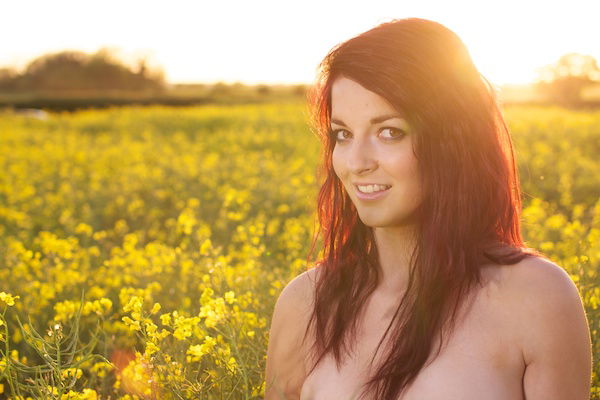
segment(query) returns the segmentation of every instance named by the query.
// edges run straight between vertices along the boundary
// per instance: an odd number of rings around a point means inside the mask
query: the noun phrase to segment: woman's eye
[[[403,137],[406,134],[401,130],[396,128],[386,127],[381,130],[382,133],[385,137],[385,133],[384,135],[383,132],[389,132],[387,138],[391,139]]]
[[[380,130],[384,136],[384,138],[389,139],[396,139],[401,138],[406,135],[403,130],[395,128],[387,127]],[[331,136],[335,141],[340,142],[347,139],[352,135],[347,130],[343,129],[338,129],[330,131]],[[383,133],[387,131],[389,133]]]
[[[333,130],[331,134],[334,140],[339,141],[346,139],[344,133],[347,133],[347,131],[343,129],[336,129],[338,130]]]

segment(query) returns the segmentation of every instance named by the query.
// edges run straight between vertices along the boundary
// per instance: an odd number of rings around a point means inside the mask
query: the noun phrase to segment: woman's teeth
[[[371,193],[386,190],[390,188],[392,186],[388,185],[368,185],[364,186],[360,185],[357,185],[357,186],[359,190],[360,191],[364,193]]]

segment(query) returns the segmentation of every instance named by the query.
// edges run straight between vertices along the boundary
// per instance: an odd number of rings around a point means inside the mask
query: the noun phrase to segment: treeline
[[[240,83],[225,84],[221,82],[213,84],[167,84],[162,69],[149,69],[145,60],[139,60],[137,66],[131,67],[118,60],[108,49],[101,49],[93,55],[78,51],[65,51],[44,55],[31,61],[21,73],[12,68],[0,68],[0,107],[47,109],[52,110],[72,110],[91,107],[96,108],[133,104],[186,105],[209,103],[227,104],[295,100],[302,98],[306,94],[307,85],[247,85]],[[514,103],[555,104],[571,108],[600,107],[600,68],[593,56],[571,53],[562,56],[556,63],[540,68],[538,81],[530,86],[533,96],[527,100],[509,99],[504,104]]]
[[[600,68],[597,61],[593,56],[576,53],[569,53],[562,56],[554,63],[538,69],[539,78],[534,86],[544,101],[569,107],[585,106],[587,104],[597,105],[600,100],[600,96],[583,96],[584,90],[593,89],[600,94]]]
[[[0,107],[8,107],[18,109],[44,109],[58,111],[137,104],[144,105],[156,104],[163,105],[180,106],[209,103],[229,104],[295,100],[305,96],[307,85],[246,85],[239,82],[228,84],[221,82],[210,84],[170,84],[165,81],[164,72],[160,69],[150,69],[144,59],[139,61],[136,67],[131,67],[118,60],[108,49],[101,49],[93,55],[78,51],[65,51],[44,55],[31,61],[21,73],[13,68],[0,68]]]
[[[120,91],[162,93],[166,88],[163,70],[149,70],[144,60],[140,60],[135,70],[119,61],[106,49],[102,49],[92,55],[78,51],[65,51],[44,55],[35,59],[27,65],[23,72],[19,72],[12,68],[0,68],[0,92],[7,93],[46,93],[51,94],[103,92],[114,91]]]
[[[113,92],[99,92],[87,94],[83,93],[76,95],[72,93],[48,94],[31,93],[21,94],[0,94],[0,108],[6,107],[27,112],[39,109],[51,111],[73,111],[86,108],[105,108],[114,106],[143,105],[186,106],[204,104],[224,104],[228,105],[239,104],[278,102],[296,102],[305,100],[307,85],[246,85],[239,83],[228,84],[219,82],[214,84],[178,84],[169,86],[166,90],[158,94],[125,92],[121,91]]]

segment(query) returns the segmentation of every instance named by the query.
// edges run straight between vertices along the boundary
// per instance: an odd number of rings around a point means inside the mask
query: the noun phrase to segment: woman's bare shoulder
[[[313,299],[315,287],[320,275],[320,267],[315,267],[313,266],[295,277],[285,286],[280,295],[280,297],[284,297],[287,302],[292,303],[298,306],[311,308]]]
[[[502,296],[510,312],[515,334],[518,340],[526,367],[524,378],[524,388],[527,398],[585,398],[591,372],[591,348],[588,323],[579,291],[575,283],[566,270],[550,260],[539,257],[528,257],[516,264],[504,266]],[[551,397],[559,393],[563,396]]]
[[[482,269],[485,285],[485,289],[490,307],[496,308],[503,317],[503,325],[514,334],[514,338],[520,342],[525,362],[530,357],[531,347],[537,333],[538,327],[531,322],[544,316],[549,319],[562,317],[555,314],[556,307],[570,303],[570,308],[579,311],[577,307],[582,307],[580,296],[576,285],[565,269],[548,259],[536,256],[530,256],[514,264],[487,264]]]
[[[550,260],[538,257],[528,257],[511,267],[507,280],[507,293],[519,303],[523,311],[533,311],[538,312],[545,310],[552,312],[552,307],[570,304],[581,307],[582,303],[579,290],[568,272],[563,268]]]
[[[311,268],[292,279],[282,290],[276,302],[272,317],[267,354],[265,399],[278,399],[280,394],[288,398],[299,398],[302,385],[307,372],[307,344],[302,340],[312,309],[312,302],[315,279],[318,271]]]
[[[536,256],[529,256],[514,264],[507,265],[491,264],[487,264],[483,266],[483,271],[484,279],[489,285],[494,287],[499,296],[523,300],[524,296],[535,299],[537,295],[541,294],[540,291],[547,291],[552,292],[558,289],[566,289],[572,296],[577,289],[573,281],[565,269],[548,259]]]
[[[546,274],[550,273],[551,274],[556,273],[564,275],[566,274],[564,269],[549,259],[537,256],[529,256],[524,258],[520,262],[508,267],[513,267],[514,272],[524,274],[537,274],[541,273]]]
[[[531,256],[525,258],[517,263],[508,265],[485,265],[484,270],[484,276],[490,291],[493,291],[497,304],[502,304],[510,308],[511,314],[515,316],[528,317],[527,313],[533,312],[537,314],[542,310],[548,310],[552,303],[569,302],[581,303],[581,299],[576,285],[565,269],[548,259],[536,256]]]

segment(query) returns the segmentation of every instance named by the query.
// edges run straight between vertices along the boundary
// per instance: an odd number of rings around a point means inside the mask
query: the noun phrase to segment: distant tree
[[[5,90],[14,90],[15,80],[18,76],[18,72],[12,68],[0,68],[0,91]]]
[[[271,89],[268,85],[262,84],[260,84],[256,86],[256,92],[261,96],[265,96],[270,94],[271,93]]]
[[[306,95],[307,87],[307,85],[302,84],[298,84],[293,87],[293,94],[297,96],[302,96]]]
[[[146,59],[141,59],[139,60],[138,61],[138,67],[137,74],[140,76],[144,77],[147,71],[146,63]]]
[[[539,76],[536,86],[541,95],[550,101],[565,105],[575,105],[581,103],[581,93],[584,87],[600,82],[600,69],[597,62],[592,56],[575,53],[570,53],[564,55],[554,64],[543,67],[538,70]]]
[[[210,87],[209,94],[211,96],[217,97],[224,96],[229,96],[232,94],[233,90],[232,91],[232,86],[225,83],[225,82],[220,81],[215,83]]]
[[[145,60],[141,61],[137,71],[134,71],[111,55],[109,50],[103,49],[91,55],[78,51],[72,51],[68,50],[41,56],[29,63],[22,74],[10,78],[13,89],[24,91],[43,91],[47,92],[76,91],[95,91],[116,90],[139,91],[145,90],[160,91],[165,87],[164,77],[161,70],[150,72],[146,66]],[[2,79],[0,74],[0,83]]]

